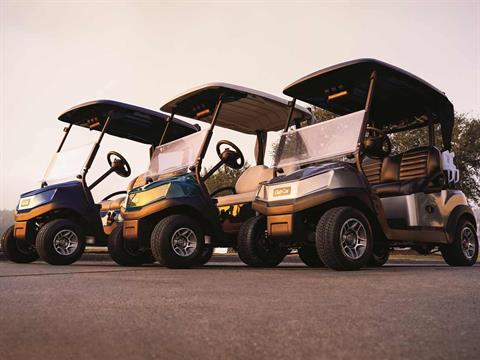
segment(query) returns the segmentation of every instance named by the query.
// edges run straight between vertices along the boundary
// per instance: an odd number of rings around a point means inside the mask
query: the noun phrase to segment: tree
[[[454,162],[460,173],[460,181],[458,186],[470,200],[478,205],[480,201],[480,119],[466,114],[456,113],[454,120],[454,125],[452,137],[452,150],[455,154]],[[428,128],[420,128],[420,129],[398,133],[391,137],[393,151],[397,153],[405,151],[414,147],[428,144]],[[442,143],[441,134],[437,124],[435,133],[436,135],[435,142],[440,148]]]

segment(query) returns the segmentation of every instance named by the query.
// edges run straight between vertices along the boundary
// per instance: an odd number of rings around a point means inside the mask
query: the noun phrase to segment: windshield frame
[[[362,125],[361,129],[357,143],[357,149],[353,155],[354,155],[357,168],[363,174],[362,162],[363,152],[363,140],[365,137],[367,126],[370,120],[370,115],[374,93],[378,75],[376,69],[373,69],[371,73],[367,95],[364,109],[365,113],[364,113]],[[295,107],[296,102],[297,98],[293,97],[290,103],[290,109],[288,117],[287,117],[283,133],[287,132],[291,125],[293,117],[293,111]],[[274,175],[277,176],[277,169],[274,169]],[[296,127],[298,128],[300,127],[299,123],[295,123]]]
[[[189,173],[198,160],[199,153],[202,149],[205,139],[208,135],[208,129],[204,129],[197,132],[164,144],[161,144],[154,148],[150,160],[149,167],[144,174],[145,177],[153,181],[157,181],[166,177],[181,175]],[[160,163],[159,156],[163,154],[171,156],[173,154],[168,151],[162,152],[161,149],[168,147],[174,147],[179,143],[184,143],[182,147],[174,150],[177,154],[182,149],[195,149],[193,156],[194,160],[193,163],[183,164],[180,166],[173,166],[163,170],[152,170],[152,167]],[[188,140],[194,137],[199,137],[199,141],[195,146],[188,144]],[[187,155],[189,161],[192,157],[192,153]]]
[[[358,152],[360,135],[362,130],[365,110],[362,110],[317,123],[301,128],[291,129],[282,133],[276,151],[273,165],[274,169],[279,169],[302,166],[313,163],[351,156]],[[343,134],[350,137],[345,146],[345,140],[341,142],[337,141]],[[340,144],[334,152],[328,152],[330,148],[335,147],[335,144]],[[339,131],[331,126],[342,127]],[[315,146],[317,140],[321,141],[319,145]],[[287,157],[285,157],[289,150],[291,154]],[[334,132],[345,130],[342,133]],[[335,138],[331,137],[336,134]]]

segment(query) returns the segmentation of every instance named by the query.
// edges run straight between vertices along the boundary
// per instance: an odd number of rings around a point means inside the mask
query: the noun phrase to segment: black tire
[[[384,265],[388,260],[390,255],[390,249],[388,244],[386,241],[380,240],[382,241],[376,241],[373,246],[373,250],[370,258],[367,263],[367,266],[374,267],[380,267]]]
[[[304,246],[298,249],[298,254],[300,258],[304,264],[310,267],[323,267],[325,266],[319,256],[315,246]]]
[[[38,253],[33,245],[28,243],[27,240],[21,240],[15,239],[14,234],[14,226],[10,226],[3,234],[1,240],[1,248],[6,258],[11,261],[17,263],[30,263],[38,259],[39,257]]]
[[[319,221],[316,228],[316,247],[319,255],[324,264],[330,268],[337,270],[357,270],[364,266],[371,257],[373,242],[371,227],[367,218],[358,209],[351,207],[337,207],[326,211]],[[344,225],[345,227],[343,234],[347,238],[342,240],[353,245],[359,242],[357,236],[362,235],[358,238],[364,239],[363,253],[359,254],[354,254],[351,247],[345,246],[348,250],[343,249],[341,236]],[[354,228],[349,228],[349,226],[354,226]]]
[[[155,260],[150,250],[138,248],[138,240],[126,241],[123,236],[123,225],[119,224],[110,234],[107,241],[110,257],[118,264],[124,266],[140,266],[144,264],[150,264],[156,261]]]
[[[36,238],[36,248],[41,258],[48,263],[52,265],[70,265],[79,259],[82,255],[86,246],[85,237],[81,228],[78,224],[68,219],[55,219],[42,226],[39,231]],[[74,250],[69,254],[68,248],[63,254],[57,251],[54,243],[57,236],[59,242],[65,240],[62,237],[62,233],[66,236],[71,236],[74,241],[76,237],[77,244]]]
[[[209,262],[212,256],[213,256],[214,248],[213,246],[205,246],[204,250],[203,251],[199,256],[197,260],[197,264],[200,265],[204,265]]]
[[[277,246],[274,240],[270,241],[265,237],[266,223],[266,217],[261,215],[248,219],[241,227],[238,236],[238,254],[241,260],[246,264],[253,267],[274,267],[281,263],[289,251]]]
[[[446,263],[452,266],[473,266],[477,261],[479,249],[479,243],[475,226],[468,219],[461,219],[457,225],[455,232],[455,241],[451,244],[440,246],[441,253]],[[472,256],[468,256],[464,251],[467,240],[464,237],[466,233],[470,234],[473,247],[475,248],[471,249]]]
[[[199,254],[203,254],[204,244],[204,231],[197,221],[187,216],[181,215],[171,215],[158,222],[153,231],[151,237],[151,247],[153,255],[157,261],[170,268],[187,268],[198,265]],[[177,236],[178,241],[186,241],[186,238],[180,233],[176,233],[183,228],[190,232],[190,237],[193,234],[196,240],[196,245],[193,251],[183,256],[176,252],[173,245],[173,236]]]

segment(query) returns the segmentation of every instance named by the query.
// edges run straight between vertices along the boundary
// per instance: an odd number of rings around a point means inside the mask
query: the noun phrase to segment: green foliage
[[[236,182],[239,177],[250,165],[246,162],[245,165],[242,169],[236,170],[230,168],[224,165],[211,176],[211,177],[206,180],[206,185],[209,192],[210,193],[222,187],[226,187],[230,186],[235,187]],[[202,172],[204,174],[207,172],[205,168]]]
[[[455,114],[455,122],[452,137],[452,150],[455,154],[454,162],[460,173],[460,182],[458,185],[468,198],[476,203],[480,203],[480,189],[479,185],[480,179],[480,119],[464,114]],[[405,151],[414,147],[428,144],[428,128],[422,128],[412,131],[407,131],[395,134],[391,137],[393,152],[397,153]],[[441,134],[438,127],[435,132],[436,135],[435,142],[440,149],[442,144]]]

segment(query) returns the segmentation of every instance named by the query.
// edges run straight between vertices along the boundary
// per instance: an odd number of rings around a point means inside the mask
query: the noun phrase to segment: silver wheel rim
[[[187,257],[193,254],[197,246],[197,238],[194,231],[188,228],[182,227],[174,232],[171,239],[172,248],[176,254],[182,257]]]
[[[53,247],[55,251],[59,254],[63,256],[68,256],[73,254],[77,250],[79,242],[77,234],[71,230],[65,229],[60,231],[54,236],[53,243]]]
[[[474,257],[476,250],[477,244],[474,232],[473,231],[470,227],[465,227],[462,229],[461,240],[462,250],[464,254],[468,259],[472,259]]]
[[[366,250],[367,244],[367,235],[366,230],[362,222],[355,218],[351,218],[346,220],[342,226],[340,233],[341,248],[344,255],[348,258],[352,260],[357,260],[363,256]]]

